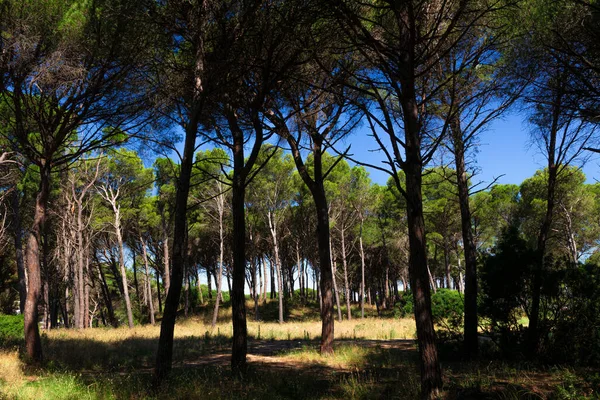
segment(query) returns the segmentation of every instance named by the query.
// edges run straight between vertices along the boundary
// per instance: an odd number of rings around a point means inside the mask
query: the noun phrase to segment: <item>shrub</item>
[[[8,315],[0,314],[0,347],[6,347],[11,346],[22,343],[24,339],[24,321],[23,316],[19,315]]]
[[[432,294],[432,315],[435,323],[456,334],[461,329],[464,312],[464,301],[462,296],[457,290],[443,289],[439,289],[437,292]],[[395,317],[405,317],[414,315],[414,310],[412,293],[408,291],[402,295],[400,300],[397,304],[395,312]]]
[[[462,295],[456,290],[444,289],[440,289],[432,295],[432,315],[436,323],[442,326],[450,332],[457,333],[461,330],[464,313],[464,300]]]

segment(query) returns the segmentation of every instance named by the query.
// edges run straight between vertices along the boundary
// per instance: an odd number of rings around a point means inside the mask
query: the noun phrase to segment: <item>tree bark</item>
[[[361,261],[361,289],[360,293],[361,309],[361,319],[365,317],[364,311],[365,301],[365,258],[363,242],[362,238],[363,226],[363,220],[362,215],[360,221],[359,242],[359,246]],[[403,289],[406,290],[406,288]]]
[[[142,256],[144,264],[145,270],[145,285],[144,289],[146,294],[146,301],[149,311],[149,316],[151,325],[155,325],[154,307],[152,294],[150,274],[149,271],[149,266],[147,254],[147,247],[144,239],[140,235],[140,241],[142,248]]]
[[[406,158],[403,169],[406,177],[406,186],[405,195],[407,202],[407,217],[409,237],[409,264],[410,282],[413,295],[415,316],[421,363],[421,390],[423,398],[435,398],[442,386],[442,379],[436,344],[431,307],[431,296],[428,278],[427,253],[423,212],[422,193],[422,169],[420,129],[419,115],[414,88],[414,82],[409,81],[402,85],[403,95],[400,99],[404,115],[404,127],[406,146]]]
[[[532,288],[532,302],[528,332],[527,345],[531,356],[537,355],[538,349],[540,332],[539,331],[540,307],[542,283],[545,266],[545,260],[546,246],[552,223],[555,204],[555,195],[558,171],[558,165],[556,165],[556,152],[557,138],[561,108],[562,91],[559,90],[552,106],[552,120],[549,134],[547,152],[548,161],[547,202],[547,208],[540,229],[537,242],[538,262],[533,271]]]
[[[27,286],[24,261],[23,258],[21,217],[20,213],[19,194],[19,190],[14,190],[11,198],[13,230],[13,235],[15,251],[15,256],[17,267],[17,271],[19,286],[19,310],[22,315],[24,311],[27,293]]]
[[[115,202],[113,206],[115,214],[115,232],[117,239],[119,251],[119,264],[123,288],[124,300],[125,300],[127,316],[128,320],[128,325],[130,329],[134,327],[133,317],[131,303],[129,295],[129,290],[127,280],[125,264],[125,258],[122,234],[121,227],[120,212],[120,208]]]
[[[345,243],[345,229],[342,229],[341,232],[342,262],[344,273],[345,295],[346,304],[347,308],[347,316],[348,320],[352,320],[351,311],[350,291],[349,284],[347,266],[346,250]]]
[[[50,189],[50,166],[47,162],[43,162],[40,166],[40,182],[36,199],[34,215],[32,226],[29,234],[26,251],[28,283],[28,287],[24,312],[24,333],[27,355],[30,360],[35,363],[39,363],[43,360],[43,356],[40,336],[39,332],[38,307],[42,290],[40,252],[41,236],[45,222],[47,213],[47,205]]]
[[[219,222],[219,238],[220,242],[219,265],[218,269],[217,290],[217,295],[214,308],[212,322],[211,326],[214,328],[217,322],[219,308],[219,304],[222,298],[222,282],[223,270],[224,248],[224,230],[223,225],[224,203],[224,196],[222,193],[222,188],[219,189],[220,194],[216,197]]]
[[[234,129],[233,161],[232,204],[233,228],[233,286],[231,295],[233,328],[233,339],[231,365],[233,376],[245,376],[247,367],[246,361],[247,347],[247,333],[245,299],[244,292],[246,260],[245,253],[245,194],[244,153],[244,136],[241,131]]]
[[[183,276],[183,271],[186,260],[187,250],[186,252],[187,205],[198,124],[197,114],[199,113],[199,104],[196,104],[191,119],[185,128],[185,139],[183,155],[177,187],[175,203],[174,230],[173,261],[169,280],[170,286],[166,291],[167,295],[164,306],[164,310],[157,352],[156,364],[153,379],[153,387],[158,387],[167,376],[172,368],[173,344],[174,329],[182,286]]]
[[[281,325],[284,321],[283,304],[283,283],[282,270],[281,263],[279,255],[279,248],[278,243],[277,230],[275,224],[274,217],[270,209],[267,213],[269,228],[272,237],[273,243],[275,266],[277,275],[278,295],[278,300],[279,322]]]
[[[476,248],[472,225],[472,221],[469,200],[469,193],[468,180],[465,165],[465,151],[461,126],[458,117],[451,124],[452,137],[454,150],[457,179],[458,196],[461,215],[461,222],[463,243],[465,258],[465,277],[464,300],[465,307],[464,318],[464,353],[467,359],[475,357],[478,353],[478,345],[477,330],[478,326],[477,307],[477,257]],[[462,280],[461,274],[459,270],[459,280]]]

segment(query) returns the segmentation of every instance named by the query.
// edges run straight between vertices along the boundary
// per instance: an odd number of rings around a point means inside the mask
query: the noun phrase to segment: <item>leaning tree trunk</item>
[[[154,371],[153,384],[157,388],[166,377],[172,368],[173,344],[175,321],[181,293],[183,276],[183,268],[185,264],[187,252],[186,244],[187,212],[187,205],[198,124],[197,113],[194,113],[186,128],[184,150],[177,187],[175,203],[173,259],[171,271],[170,284],[164,306],[164,310],[157,352],[156,366]]]
[[[36,198],[35,208],[32,226],[28,238],[26,252],[28,283],[28,287],[24,312],[24,333],[27,355],[31,361],[38,363],[42,361],[43,357],[38,320],[38,305],[40,300],[42,287],[41,276],[40,248],[42,231],[45,223],[47,211],[47,205],[50,189],[50,167],[47,163],[43,163],[40,167],[40,182],[38,192]]]
[[[451,126],[452,132],[456,171],[459,203],[461,215],[461,222],[464,252],[465,254],[465,277],[464,300],[465,307],[464,318],[464,353],[467,358],[472,358],[478,354],[478,346],[477,329],[478,325],[477,308],[477,257],[476,248],[472,225],[472,221],[469,200],[469,193],[468,180],[465,165],[465,151],[462,131],[460,126],[460,122],[457,118]],[[461,281],[460,274],[459,270],[459,281]]]

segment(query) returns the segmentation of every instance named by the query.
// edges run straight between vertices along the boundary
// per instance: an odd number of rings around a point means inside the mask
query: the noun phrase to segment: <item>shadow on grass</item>
[[[115,342],[107,342],[85,338],[45,338],[43,345],[47,361],[42,369],[26,371],[28,379],[13,398],[22,399],[61,398],[172,399],[191,399],[200,398],[223,399],[415,399],[419,397],[419,381],[418,354],[414,340],[336,340],[335,354],[330,360],[318,356],[318,341],[249,339],[249,372],[243,381],[231,376],[229,370],[231,340],[221,336],[197,336],[174,339],[174,365],[170,378],[158,394],[150,392],[150,383],[157,342],[157,338],[130,338]],[[463,362],[445,366],[445,399],[539,399],[551,392],[536,391],[517,378],[523,372],[512,366],[494,366]],[[539,380],[551,381],[557,377],[539,375]],[[539,371],[527,371],[529,378],[537,375]]]

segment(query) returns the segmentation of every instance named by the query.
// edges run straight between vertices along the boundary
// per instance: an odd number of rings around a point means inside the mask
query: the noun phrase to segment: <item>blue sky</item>
[[[484,182],[479,188],[491,183],[495,177],[499,177],[498,183],[505,183],[519,184],[525,179],[532,176],[536,170],[544,168],[545,159],[536,146],[532,145],[528,126],[523,115],[516,112],[513,112],[490,124],[486,130],[481,132],[478,145],[475,152],[470,155],[478,174],[471,180],[475,182]],[[371,151],[378,147],[373,139],[368,136],[368,130],[360,127],[354,134],[347,139],[345,145],[351,145],[351,152],[356,159],[373,163],[381,162],[383,158],[379,153]],[[592,158],[583,168],[588,183],[595,183],[596,179],[600,180],[600,160]],[[387,174],[373,169],[369,169],[372,181],[379,184],[385,184],[388,178]]]

